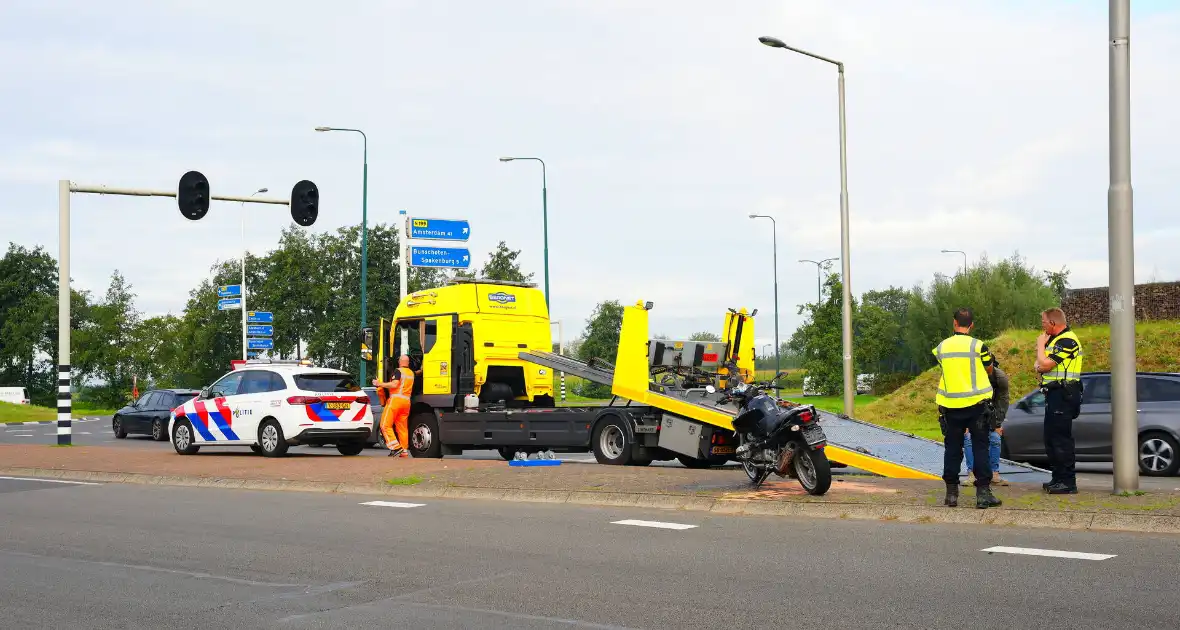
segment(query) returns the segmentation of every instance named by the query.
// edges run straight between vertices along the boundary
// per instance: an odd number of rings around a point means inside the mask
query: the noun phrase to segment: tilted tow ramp
[[[619,346],[617,366],[593,365],[549,352],[525,351],[518,353],[521,359],[580,377],[595,383],[610,386],[615,397],[731,431],[735,411],[732,407],[715,405],[700,392],[676,391],[651,382],[648,348],[647,306],[637,305],[625,308]],[[820,423],[828,437],[827,456],[831,461],[890,478],[941,479],[945,449],[939,442],[861,421],[820,411]],[[1048,472],[1031,466],[1002,459],[999,474],[1012,481],[1031,483],[1050,481]],[[747,330],[738,329],[738,339],[753,338],[752,316],[743,313],[734,316],[743,318]],[[733,344],[743,347],[750,344]]]

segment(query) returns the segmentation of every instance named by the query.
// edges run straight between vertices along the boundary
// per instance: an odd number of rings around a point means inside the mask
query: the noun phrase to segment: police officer
[[[958,488],[960,464],[963,460],[964,432],[970,432],[973,453],[976,494],[976,507],[982,509],[1001,505],[1001,501],[991,493],[990,486],[992,475],[988,454],[988,444],[990,429],[990,409],[993,390],[989,379],[994,361],[986,344],[970,335],[973,325],[973,311],[969,308],[959,308],[953,315],[954,334],[937,345],[932,351],[938,361],[941,372],[936,399],[945,448],[943,479],[946,485],[945,505],[955,507],[958,503]]]
[[[1042,334],[1037,338],[1035,370],[1041,375],[1041,388],[1045,396],[1044,442],[1052,474],[1051,481],[1042,486],[1051,494],[1076,494],[1075,455],[1074,439],[1072,435],[1072,422],[1079,415],[1082,393],[1081,379],[1082,367],[1082,347],[1076,334],[1068,327],[1065,314],[1060,308],[1051,308],[1042,313]]]

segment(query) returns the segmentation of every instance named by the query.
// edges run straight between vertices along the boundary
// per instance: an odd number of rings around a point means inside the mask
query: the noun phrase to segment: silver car
[[[1138,411],[1139,439],[1138,450],[1140,472],[1148,476],[1173,476],[1180,468],[1180,374],[1140,372],[1136,375]],[[1080,414],[1073,422],[1076,462],[1112,462],[1112,428],[1111,381],[1109,372],[1092,372],[1081,375],[1084,390]],[[1002,458],[1042,465],[1047,462],[1044,441],[1045,396],[1038,388],[1011,405],[1003,427]]]

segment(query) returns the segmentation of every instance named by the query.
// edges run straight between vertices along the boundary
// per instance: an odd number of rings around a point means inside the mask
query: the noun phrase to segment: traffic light
[[[319,198],[317,185],[308,180],[301,180],[295,184],[292,190],[290,202],[290,210],[293,221],[304,227],[311,226],[316,221],[318,214],[318,204]]]
[[[191,220],[198,220],[204,217],[210,206],[210,188],[208,178],[198,171],[189,171],[180,178],[176,196],[178,205],[182,215]]]

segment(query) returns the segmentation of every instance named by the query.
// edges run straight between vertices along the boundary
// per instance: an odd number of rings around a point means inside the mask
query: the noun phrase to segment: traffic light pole
[[[150,197],[178,197],[178,191],[152,190],[79,185],[73,184],[68,180],[59,180],[59,265],[58,344],[57,417],[57,444],[67,446],[72,445],[71,348],[71,332],[70,237],[71,193]],[[214,196],[208,197],[212,200],[290,206],[290,200],[235,196]]]

